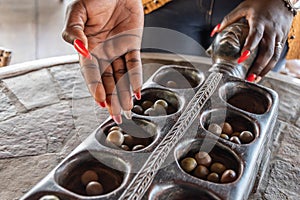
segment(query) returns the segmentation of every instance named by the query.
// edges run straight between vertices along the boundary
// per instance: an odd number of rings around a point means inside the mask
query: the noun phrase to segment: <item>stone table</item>
[[[0,69],[0,200],[13,200],[18,199],[44,177],[64,158],[76,147],[97,127],[108,117],[107,111],[98,107],[93,100],[87,89],[80,72],[77,55],[68,55],[70,56],[57,57],[13,65]],[[270,162],[257,191],[251,195],[249,199],[268,199],[272,200],[295,199],[300,199],[299,189],[300,165],[300,80],[272,72],[260,83],[278,92],[280,100],[278,122],[273,143],[273,150]],[[163,64],[174,64],[185,65],[189,64],[209,66],[210,59],[199,57],[149,53],[151,54],[143,54],[144,72],[144,81]]]

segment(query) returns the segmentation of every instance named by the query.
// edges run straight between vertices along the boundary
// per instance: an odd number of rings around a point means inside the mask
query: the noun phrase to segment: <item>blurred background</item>
[[[70,54],[76,54],[76,52],[71,45],[63,41],[61,34],[63,28],[66,5],[71,1],[69,0],[0,0],[0,48],[12,51],[10,64],[20,63],[48,57],[59,56]]]

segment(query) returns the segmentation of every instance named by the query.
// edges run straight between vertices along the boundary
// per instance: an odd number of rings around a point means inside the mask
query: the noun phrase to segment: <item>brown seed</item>
[[[241,133],[239,137],[240,141],[243,143],[250,143],[254,138],[253,134],[249,131],[245,131],[241,132]]]
[[[176,88],[177,87],[177,83],[174,81],[168,81],[166,84],[166,86],[172,88]]]
[[[229,140],[229,136],[226,134],[223,133],[219,136],[224,139]]]
[[[213,172],[214,173],[210,173],[207,177],[207,180],[213,182],[218,183],[219,181],[219,175],[217,173]]]
[[[196,160],[194,158],[188,157],[186,158],[184,158],[180,163],[181,166],[184,171],[189,172],[193,171],[196,168],[197,164]]]
[[[89,183],[88,184],[86,187],[86,191],[87,195],[101,195],[104,191],[102,184],[98,183],[100,182],[93,181]]]
[[[194,175],[195,176],[202,179],[205,179],[209,173],[209,170],[207,169],[208,168],[202,165],[198,165],[194,171],[193,173]]]
[[[200,165],[203,165],[207,167],[209,167],[211,163],[212,160],[210,156],[207,152],[201,151],[199,152],[195,155],[196,162]]]
[[[231,134],[232,136],[233,131],[232,126],[227,122],[225,122],[220,125],[222,128],[222,132],[230,136]]]
[[[152,107],[153,103],[152,101],[146,100],[142,102],[141,107],[144,109],[142,110],[146,110],[151,107]]]
[[[128,146],[132,147],[134,144],[134,138],[130,135],[126,134],[122,135],[124,136],[124,142],[123,143]]]
[[[211,172],[215,172],[221,175],[226,169],[226,168],[222,163],[216,162],[212,164],[210,168]]]
[[[94,181],[98,181],[98,177],[99,178],[96,172],[92,170],[88,170],[84,172],[81,176],[81,181],[83,185],[87,185],[89,182]]]
[[[235,136],[239,137],[240,133],[241,132],[235,132],[230,136]]]
[[[147,108],[149,109],[145,110],[144,115],[149,116],[156,116],[157,114],[156,110],[153,108]]]
[[[230,139],[230,141],[237,144],[241,144],[241,143],[238,137],[236,136],[232,136]]]
[[[53,195],[46,195],[44,196],[38,199],[41,200],[60,200],[57,196]]]
[[[110,132],[108,133],[110,134],[108,134],[106,139],[108,142],[113,144],[117,146],[121,146],[122,145],[124,141],[124,137],[121,131],[115,130]]]
[[[167,113],[166,109],[160,104],[154,104],[153,109],[154,109],[156,114],[159,115],[166,115]]]
[[[132,149],[132,151],[137,151],[142,149],[146,147],[143,145],[135,145]]]
[[[155,100],[154,107],[155,105],[159,105],[163,106],[163,108],[167,109],[168,108],[168,104],[165,100],[161,99],[160,99],[156,101]]]
[[[130,148],[126,145],[121,145],[121,148],[126,151],[130,151]]]
[[[230,169],[229,169],[225,171],[224,172],[221,177],[220,181],[222,182],[220,183],[226,183],[231,182],[235,180],[236,180],[237,176],[235,171]]]
[[[144,111],[142,107],[139,105],[134,105],[133,109],[132,107],[132,112],[134,112],[134,113],[142,115]]]
[[[222,128],[217,124],[213,123],[209,125],[208,130],[209,131],[213,133],[218,135],[222,133]]]
[[[109,130],[108,132],[110,132],[114,130],[117,130],[122,131],[122,129],[118,126],[112,126]]]

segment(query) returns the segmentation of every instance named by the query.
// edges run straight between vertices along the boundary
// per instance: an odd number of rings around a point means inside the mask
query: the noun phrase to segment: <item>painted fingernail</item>
[[[252,73],[252,74],[249,75],[246,80],[250,82],[254,82],[257,76],[257,75]]]
[[[212,31],[210,35],[210,37],[213,37],[220,28],[221,24],[217,24]]]
[[[105,108],[106,106],[106,102],[105,101],[103,102],[97,102],[100,107]]]
[[[239,58],[237,62],[238,62],[238,64],[242,63],[243,62],[246,60],[247,60],[251,53],[249,50],[245,50]]]
[[[131,110],[127,111],[123,111],[124,115],[127,119],[132,119],[132,115]]]
[[[83,56],[89,59],[93,59],[92,58],[89,52],[85,47],[83,42],[81,40],[75,39],[74,42],[74,47],[77,51],[79,53]]]
[[[113,115],[112,118],[117,124],[122,124],[122,120],[121,115]]]
[[[141,98],[141,92],[139,91],[137,92],[135,92],[135,96],[137,100],[140,100]]]

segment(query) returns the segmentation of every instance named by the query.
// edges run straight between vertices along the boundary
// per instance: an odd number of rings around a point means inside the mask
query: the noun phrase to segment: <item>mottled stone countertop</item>
[[[0,188],[0,200],[11,200],[18,199],[35,185],[56,166],[95,129],[108,117],[108,113],[96,105],[88,92],[80,72],[77,55],[71,55],[62,57],[52,58],[9,66],[4,68],[0,68]],[[257,193],[251,195],[250,199],[267,199],[271,200],[300,199],[299,189],[300,161],[300,80],[271,72],[260,84],[275,90],[279,95],[280,100],[278,122],[276,134],[273,144],[273,151],[270,163],[264,176],[264,180],[261,184]],[[145,81],[161,64],[180,64],[185,62],[202,63],[209,63],[208,59],[190,56],[183,58],[170,55],[150,54],[143,54]]]

